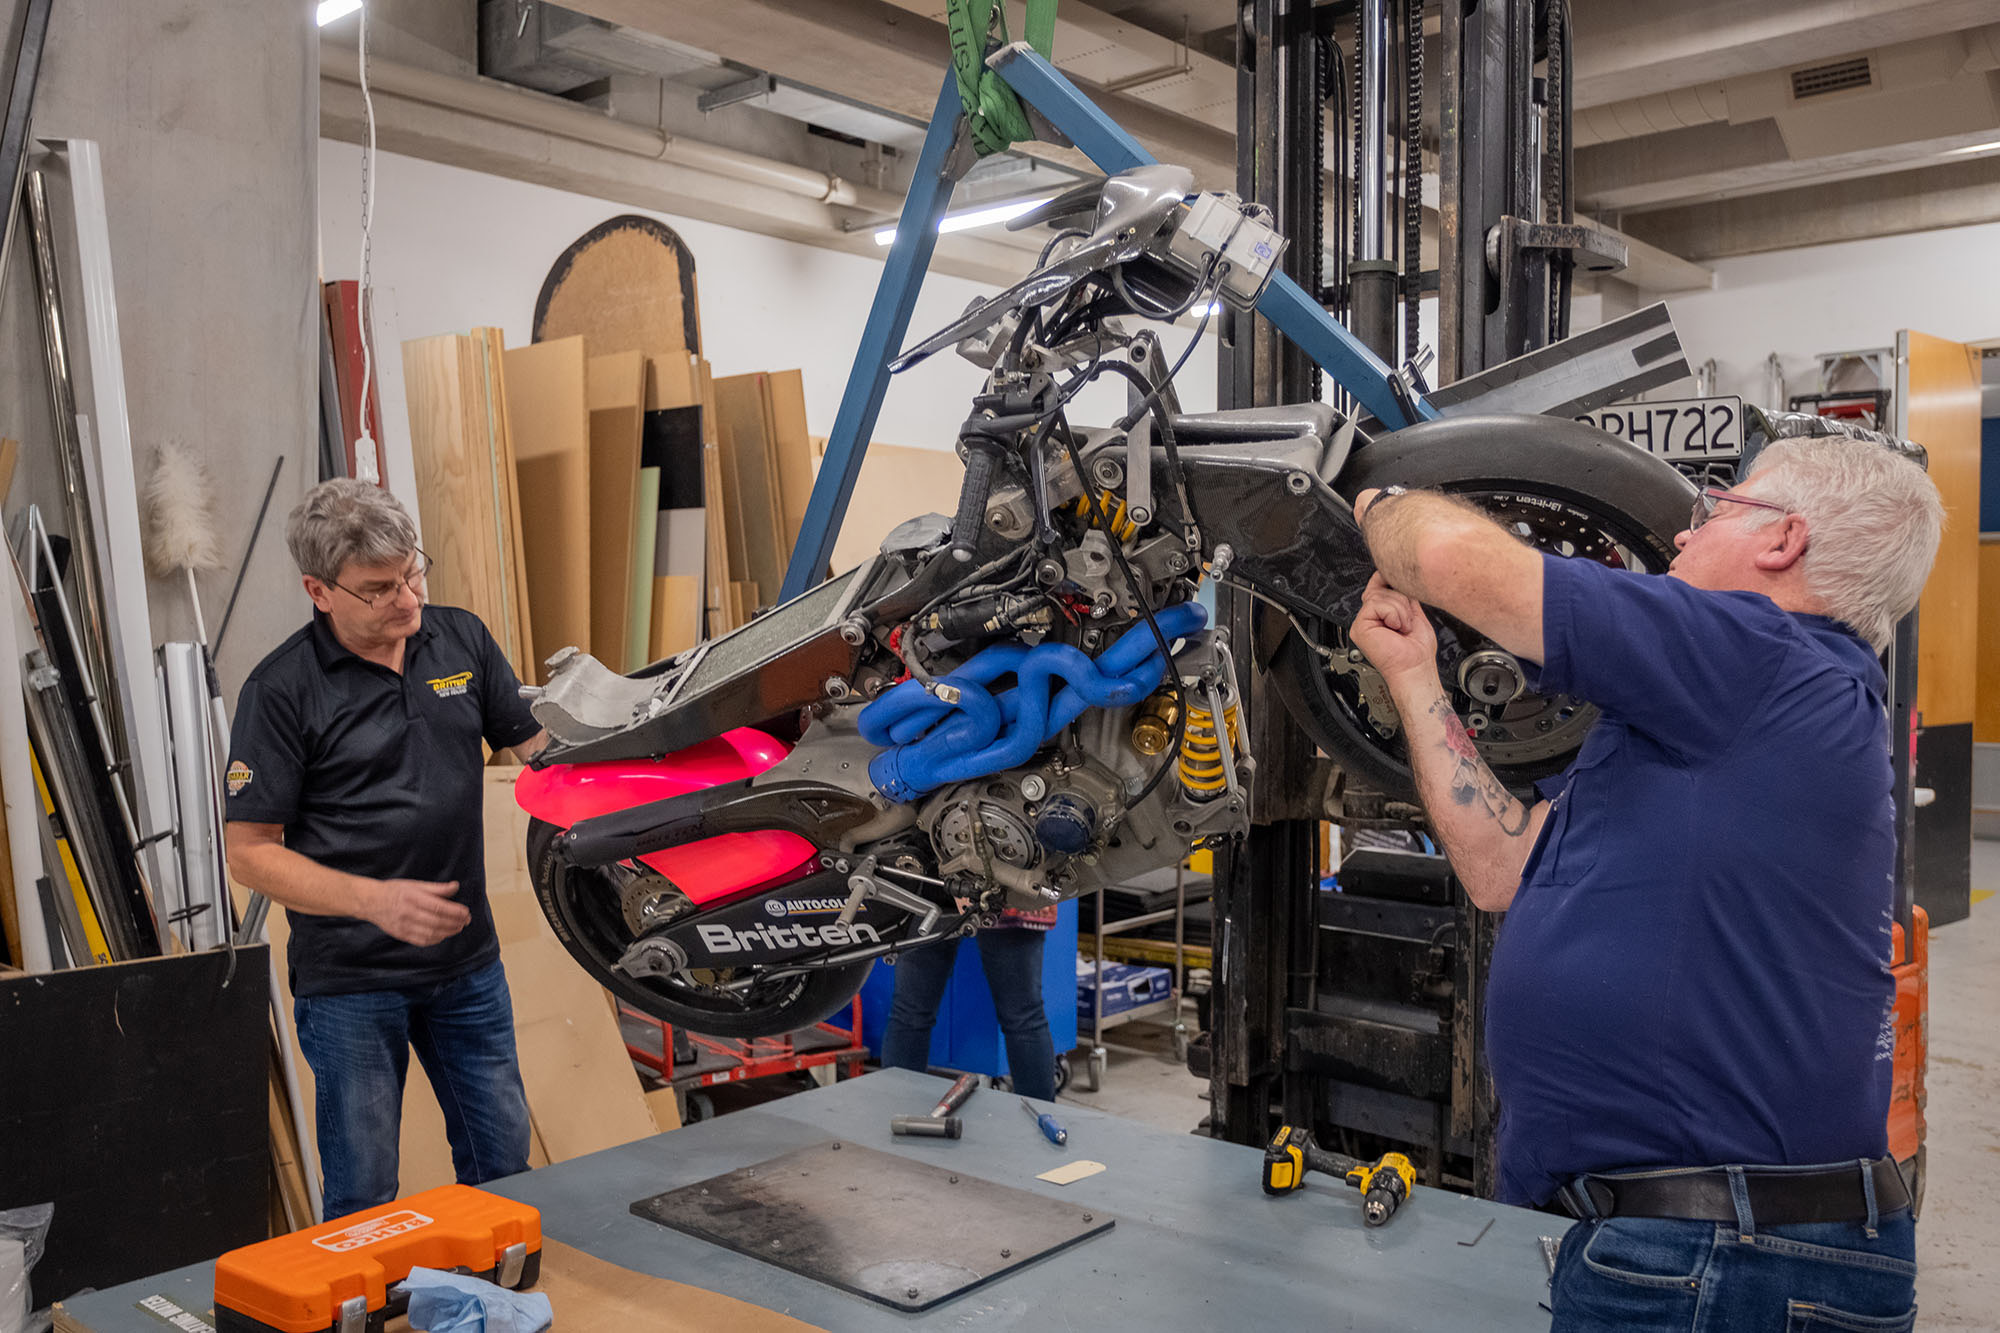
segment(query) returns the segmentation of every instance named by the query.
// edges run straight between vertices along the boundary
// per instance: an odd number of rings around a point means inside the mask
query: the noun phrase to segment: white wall
[[[510,346],[528,343],[535,296],[557,256],[588,229],[615,215],[637,211],[596,198],[385,153],[378,158],[371,268],[376,286],[374,327],[391,488],[415,509],[399,349],[403,340],[484,325],[501,327]],[[665,214],[651,214],[675,229],[695,257],[705,355],[718,375],[802,368],[809,429],[829,434],[883,264],[876,258],[854,256]],[[903,446],[950,448],[984,372],[943,353],[893,380],[873,438]],[[360,149],[322,139],[319,146],[322,261],[328,279],[358,276]],[[950,322],[971,300],[995,289],[934,273],[926,279],[911,324],[910,342]],[[1214,406],[1213,336],[1205,339],[1177,380],[1187,411]],[[1071,418],[1078,425],[1103,423],[1123,402],[1121,383],[1109,380],[1080,396]],[[1185,345],[1187,331],[1169,331],[1164,338],[1171,356]]]
[[[1897,330],[1907,328],[1962,342],[2000,338],[2000,223],[1775,252],[1712,262],[1718,278],[1715,291],[1670,296],[1669,306],[1689,363],[1697,367],[1712,356],[1718,363],[1718,393],[1736,393],[1761,406],[1783,406],[1767,403],[1765,360],[1774,351],[1782,357],[1789,394],[1818,391],[1815,353],[1892,347]],[[1668,398],[1689,388],[1685,382],[1654,395]]]

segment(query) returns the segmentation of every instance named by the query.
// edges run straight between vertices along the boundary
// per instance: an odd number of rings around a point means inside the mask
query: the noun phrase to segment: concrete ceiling
[[[1647,272],[1630,275],[1642,286],[1664,291],[1706,280],[1698,261],[1757,251],[2000,219],[2000,3],[1983,0],[1573,0],[1577,208],[1645,245]],[[570,0],[565,6],[677,54],[664,89],[637,99],[627,77],[569,95],[620,121],[655,119],[666,138],[697,136],[871,185],[870,202],[907,182],[909,127],[929,118],[949,51],[939,0]],[[1189,165],[1205,187],[1234,184],[1234,0],[1061,0],[1055,63],[1159,158]],[[371,47],[387,59],[471,78],[478,68],[475,0],[372,0]],[[1020,163],[991,165],[991,196],[1035,179],[1051,189],[1087,166],[1073,150],[1024,144]],[[787,204],[791,234],[832,233],[842,249],[866,244],[856,233],[881,221],[882,207],[807,206]],[[1022,239],[989,232],[982,243],[941,248],[939,266],[995,280]],[[783,87],[718,109],[699,100],[769,75]],[[819,120],[815,138],[799,132],[818,106],[849,108],[847,121]],[[489,21],[538,8],[521,0],[486,0]],[[437,133],[408,133],[430,156],[451,157]],[[1045,164],[1043,173],[1006,180],[1030,158]],[[536,177],[557,184],[560,171],[544,157]],[[353,133],[345,113],[326,132]]]

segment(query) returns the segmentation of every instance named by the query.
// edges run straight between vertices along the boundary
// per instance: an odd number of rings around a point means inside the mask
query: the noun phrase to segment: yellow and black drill
[[[1283,1195],[1304,1187],[1306,1173],[1314,1171],[1340,1178],[1362,1192],[1364,1224],[1375,1228],[1386,1224],[1410,1195],[1415,1183],[1414,1167],[1405,1154],[1391,1152],[1370,1163],[1319,1148],[1305,1127],[1281,1126],[1264,1155],[1263,1188],[1268,1195]]]

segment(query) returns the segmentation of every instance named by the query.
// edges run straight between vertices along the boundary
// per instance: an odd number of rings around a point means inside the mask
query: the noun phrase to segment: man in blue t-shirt
[[[315,486],[291,513],[286,536],[316,613],[252,671],[239,696],[227,775],[228,861],[234,878],[289,909],[288,965],[299,1043],[315,1077],[317,1138],[329,1220],[397,1197],[400,1119],[409,1053],[414,1048],[440,1101],[459,1183],[475,1185],[526,1169],[530,1134],[507,987],[484,881],[482,744],[526,758],[547,740],[522,700],[514,672],[479,618],[463,610],[425,604],[426,558],[407,512],[386,490],[342,478]]]
[[[1351,636],[1389,684],[1429,819],[1473,903],[1508,915],[1498,935],[1487,994],[1487,1045],[1501,1109],[1497,1148],[1503,1202],[1563,1205],[1581,1219],[1564,1238],[1551,1288],[1557,1330],[1730,1328],[1783,1329],[1794,1316],[1818,1313],[1832,1326],[1907,1329],[1913,1316],[1914,1236],[1907,1191],[1885,1151],[1892,1053],[1890,947],[1894,834],[1881,652],[1896,621],[1916,604],[1939,542],[1943,506],[1923,469],[1884,447],[1836,438],[1774,442],[1736,489],[1702,491],[1666,577],[1538,553],[1465,503],[1433,492],[1363,491],[1354,509],[1378,568]],[[1533,687],[1586,699],[1603,713],[1569,770],[1524,805],[1486,767],[1438,678],[1435,638],[1420,602],[1467,622],[1521,662]]]

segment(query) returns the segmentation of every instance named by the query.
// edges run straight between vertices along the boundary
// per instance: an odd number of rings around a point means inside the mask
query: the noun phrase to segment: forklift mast
[[[1436,37],[1427,39],[1423,0],[1244,0],[1238,22],[1238,193],[1271,208],[1290,245],[1284,269],[1387,364],[1422,374],[1418,304],[1431,291],[1438,296],[1439,379],[1450,383],[1566,336],[1571,274],[1579,262],[1596,268],[1597,234],[1575,226],[1570,201],[1568,10],[1561,0],[1457,0],[1442,6]],[[1248,1145],[1266,1141],[1278,1123],[1310,1126],[1322,1142],[1360,1156],[1401,1149],[1416,1161],[1423,1181],[1492,1195],[1495,1104],[1483,1054],[1483,997],[1496,920],[1471,906],[1442,858],[1426,850],[1360,852],[1342,865],[1338,893],[1322,889],[1320,811],[1299,806],[1317,758],[1243,652],[1241,685],[1262,770],[1251,837],[1217,858],[1211,1029],[1190,1051],[1190,1067],[1211,1080],[1211,1134]],[[1218,405],[1245,408],[1320,398],[1318,370],[1260,317],[1230,315],[1219,360]],[[1266,642],[1271,609],[1222,589],[1221,613],[1235,643]],[[1441,202],[1427,228],[1421,183],[1427,158],[1438,163]],[[1434,45],[1435,75],[1425,84],[1426,40]],[[1435,237],[1435,267],[1424,266],[1426,231]]]

